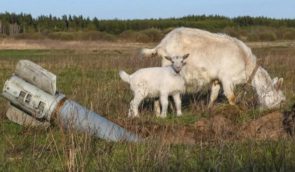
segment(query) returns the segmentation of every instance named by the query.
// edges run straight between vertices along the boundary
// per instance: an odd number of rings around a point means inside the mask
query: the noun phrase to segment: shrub
[[[115,36],[111,34],[104,32],[94,31],[91,31],[87,32],[80,32],[76,33],[76,38],[74,39],[81,40],[100,40],[109,41],[113,41],[115,40]]]
[[[151,40],[145,33],[136,31],[129,30],[127,31],[122,32],[119,36],[119,38],[124,40],[136,42],[150,42]]]
[[[19,34],[14,36],[14,38],[19,39],[28,39],[37,40],[41,40],[46,38],[46,35],[45,35],[41,33],[37,32],[35,33],[25,33]]]
[[[238,29],[230,27],[226,27],[225,30],[224,28],[222,32],[233,37],[239,38],[240,36],[240,35],[238,31]]]
[[[56,40],[65,40],[69,41],[70,40],[74,40],[74,34],[71,32],[53,32],[48,34],[48,38]]]
[[[285,30],[282,34],[282,39],[287,40],[294,40],[295,38],[295,29],[287,29],[289,30]]]
[[[125,40],[136,42],[157,42],[161,40],[163,38],[164,34],[161,30],[153,28],[149,29],[148,29],[141,31],[137,31],[129,30],[125,31],[120,34],[119,33],[119,38]]]
[[[269,32],[263,32],[258,34],[259,36],[259,40],[262,41],[273,41],[277,39],[277,37],[275,33],[271,31],[267,31]]]
[[[119,33],[119,38],[125,40],[135,41],[136,39],[136,33],[138,33],[131,30],[126,30],[128,31],[125,31],[120,34]]]
[[[141,31],[143,34],[147,35],[152,42],[156,42],[160,41],[163,37],[164,35],[159,29],[151,28],[152,29],[148,29]]]
[[[248,27],[250,28],[245,28],[248,33],[247,37],[247,41],[273,41],[277,40],[276,29],[269,27]]]
[[[115,40],[115,36],[104,32],[94,31],[90,31],[92,32],[56,32],[50,33],[48,34],[48,38],[56,40],[63,40],[67,41],[74,40],[100,40],[111,41]]]

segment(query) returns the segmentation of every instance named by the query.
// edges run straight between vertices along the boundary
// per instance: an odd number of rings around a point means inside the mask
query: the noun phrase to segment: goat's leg
[[[218,96],[220,89],[220,84],[218,80],[216,80],[212,82],[211,92],[210,97],[210,101],[208,107],[209,108],[211,108],[213,105]]]
[[[225,96],[226,96],[230,105],[235,105],[236,103],[236,98],[234,94],[234,85],[228,80],[222,83]]]
[[[168,101],[168,94],[161,94],[160,98],[162,109],[162,111],[160,117],[165,118],[167,115]]]
[[[177,114],[177,116],[181,116],[182,115],[181,106],[181,98],[179,93],[175,94],[174,93],[173,98],[176,108]]]
[[[160,116],[161,110],[160,104],[160,100],[155,100],[154,103],[154,111],[156,115],[156,116]]]
[[[138,108],[140,104],[144,97],[140,96],[141,95],[136,94],[133,99],[130,103],[129,114],[128,112],[128,117],[138,117]]]

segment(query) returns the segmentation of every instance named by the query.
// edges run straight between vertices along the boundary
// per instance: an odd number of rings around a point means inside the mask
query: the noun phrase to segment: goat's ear
[[[277,76],[274,80],[274,86],[276,90],[282,89],[281,88],[283,84],[283,78],[279,78],[278,80]]]
[[[186,54],[183,56],[183,60],[184,59],[188,58],[190,54]]]
[[[272,85],[275,87],[278,81],[278,77],[274,77],[272,80]]]
[[[280,78],[277,83],[277,90],[281,89],[283,85],[283,78]]]
[[[167,56],[165,56],[165,60],[166,59],[170,61],[172,61],[171,57]]]

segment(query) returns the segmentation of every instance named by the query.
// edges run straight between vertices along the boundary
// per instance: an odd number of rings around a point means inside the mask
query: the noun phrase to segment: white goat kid
[[[143,99],[148,97],[149,98],[153,98],[160,97],[160,101],[162,108],[161,114],[156,115],[165,118],[166,117],[168,104],[168,96],[172,95],[176,108],[177,112],[177,116],[182,115],[181,108],[181,99],[180,94],[185,91],[185,82],[183,78],[179,74],[185,64],[186,64],[185,59],[190,55],[188,54],[182,56],[175,56],[171,57],[165,56],[165,58],[172,63],[170,66],[162,67],[155,67],[139,69],[139,70],[130,75],[121,70],[119,74],[122,80],[130,84],[130,87],[133,92],[134,96],[133,100],[130,103],[130,107],[128,117],[138,117],[138,107]]]
[[[280,89],[283,82],[283,78],[272,80],[266,70],[256,65],[256,58],[249,47],[246,46],[242,41],[223,34],[219,34],[211,33],[203,30],[180,27],[182,28],[177,28],[168,33],[156,47],[152,49],[142,49],[142,55],[147,56],[157,55],[162,57],[162,66],[170,65],[170,62],[163,57],[175,54],[190,53],[190,57],[187,61],[187,64],[179,74],[186,80],[186,85],[198,91],[206,84],[212,84],[210,100],[209,106],[211,106],[216,99],[221,88],[220,83],[221,82],[224,92],[230,104],[235,104],[234,87],[239,84],[249,83],[256,89],[261,107],[270,109],[279,107],[280,103],[285,100],[285,97]]]

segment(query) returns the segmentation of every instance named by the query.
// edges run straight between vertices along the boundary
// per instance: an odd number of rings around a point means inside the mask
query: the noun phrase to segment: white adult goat
[[[121,70],[119,74],[122,80],[130,84],[130,87],[133,92],[134,96],[133,100],[130,103],[130,107],[128,117],[134,117],[138,116],[138,107],[142,100],[147,97],[152,98],[156,97],[160,97],[160,101],[162,106],[162,110],[161,114],[156,116],[166,117],[168,102],[168,96],[172,95],[174,100],[177,112],[177,116],[182,115],[181,108],[181,101],[180,94],[185,91],[185,80],[181,77],[179,73],[182,69],[185,64],[185,59],[190,55],[188,54],[182,56],[174,56],[170,57],[166,56],[164,57],[173,64],[165,67],[156,67],[144,68],[137,71],[130,75]]]
[[[255,88],[259,98],[259,101],[262,107],[271,109],[279,106],[281,102],[285,100],[285,96],[280,89],[283,82],[283,78],[275,78],[272,80],[266,70],[256,64],[256,57],[252,52],[242,41],[223,34],[217,34],[202,30],[180,27],[182,28],[177,28],[168,33],[156,47],[152,49],[142,49],[142,55],[149,56],[158,55],[162,57],[162,67],[172,63],[164,58],[166,56],[183,54],[184,53],[190,53],[190,57],[187,61],[187,65],[183,69],[180,74],[184,77],[187,86],[193,86],[194,89],[199,90],[204,84],[212,83],[211,93],[209,107],[213,104],[217,97],[220,89],[220,81],[223,87],[224,93],[230,104],[235,104],[234,88],[237,84],[250,83]]]

